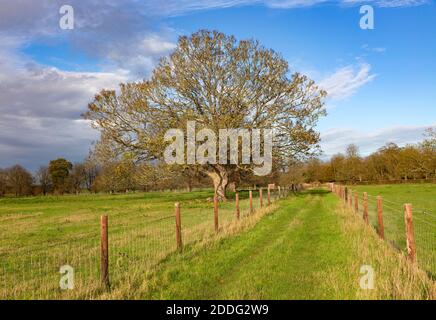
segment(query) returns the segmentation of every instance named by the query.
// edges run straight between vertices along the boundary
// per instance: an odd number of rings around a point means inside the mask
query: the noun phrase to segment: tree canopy
[[[317,150],[319,135],[315,128],[318,119],[325,114],[323,99],[327,93],[317,87],[314,82],[302,74],[296,73],[290,76],[288,63],[277,53],[262,46],[259,42],[252,40],[237,41],[234,37],[219,32],[202,30],[189,36],[180,36],[177,47],[171,55],[162,59],[153,72],[151,79],[140,82],[121,84],[119,92],[104,90],[97,94],[85,115],[101,133],[101,141],[118,156],[128,153],[138,161],[161,160],[167,143],[164,138],[166,132],[172,128],[186,129],[187,121],[195,121],[200,128],[211,129],[217,136],[220,129],[274,129],[273,149],[274,161],[281,163],[293,158],[311,155]],[[233,172],[240,170],[253,170],[253,165],[217,164],[202,164],[199,168],[212,178],[216,192],[221,198],[225,197],[225,189]]]
[[[63,158],[61,158],[54,160],[50,161],[48,168],[49,173],[55,190],[61,194],[65,192],[68,187],[68,182],[69,184],[68,178],[71,171],[73,167],[72,163],[71,163]]]

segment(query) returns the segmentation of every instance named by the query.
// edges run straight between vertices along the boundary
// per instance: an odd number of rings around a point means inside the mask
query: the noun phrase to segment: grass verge
[[[277,210],[272,214],[266,216],[251,229],[221,239],[203,246],[194,246],[187,248],[183,254],[172,255],[159,266],[157,270],[134,288],[132,298],[159,299],[430,299],[434,298],[434,284],[425,273],[408,263],[401,254],[397,253],[378,238],[371,228],[365,226],[359,217],[339,204],[338,200],[332,195],[322,190],[312,190],[298,196],[281,201]],[[359,285],[362,275],[360,271],[362,265],[370,265],[375,271],[375,288],[371,290],[362,290]]]

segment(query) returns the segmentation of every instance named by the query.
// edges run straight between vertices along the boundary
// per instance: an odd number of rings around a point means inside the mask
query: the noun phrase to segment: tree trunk
[[[236,183],[234,182],[230,182],[228,185],[228,187],[231,193],[232,192],[236,192]]]
[[[192,192],[193,188],[193,183],[189,178],[187,183],[188,191],[191,192]]]
[[[219,202],[220,201],[225,201],[226,199],[225,193],[228,183],[228,173],[224,167],[220,165],[213,166],[213,170],[207,172],[207,175],[212,179],[214,186],[215,193],[218,197]]]

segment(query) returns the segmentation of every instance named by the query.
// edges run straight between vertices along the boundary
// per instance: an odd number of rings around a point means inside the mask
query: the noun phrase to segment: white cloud
[[[55,68],[45,67],[23,58],[0,46],[0,167],[8,166],[15,163],[19,163],[33,169],[55,157],[63,156],[76,161],[85,156],[91,141],[96,139],[97,135],[81,117],[81,113],[85,111],[94,94],[103,88],[116,88],[118,83],[126,81],[127,74],[123,72],[112,73],[90,72],[83,73],[61,71]]]
[[[101,53],[116,67],[131,71],[131,78],[135,80],[138,78],[145,78],[149,76],[160,58],[167,55],[176,48],[176,44],[170,41],[164,36],[155,33],[151,33],[145,36],[140,36],[136,39],[130,39],[128,44],[123,41],[117,43],[106,47],[106,44],[102,45],[103,48],[106,48],[105,53]]]
[[[272,8],[287,9],[317,5],[318,4],[328,2],[328,0],[265,0],[263,1],[265,5]]]
[[[147,76],[161,56],[168,54],[174,47],[176,31],[156,28],[156,20],[166,16],[190,13],[194,11],[238,6],[263,5],[270,8],[287,9],[316,5],[329,2],[325,0],[151,0],[144,1],[130,0],[69,0],[68,4],[74,6],[76,29],[67,33],[59,29],[58,25],[60,5],[66,4],[63,0],[32,0],[2,0],[0,14],[0,133],[0,167],[17,162],[30,167],[41,164],[56,156],[64,156],[73,160],[83,157],[96,134],[80,117],[93,95],[101,88],[114,88],[120,82]],[[57,44],[59,39],[68,42],[72,49],[97,58],[108,72],[68,72],[38,64],[18,52],[25,45],[42,40]],[[329,92],[332,99],[342,99],[353,94],[359,88],[374,78],[367,63],[356,66],[347,66],[326,77],[321,83]],[[392,7],[418,5],[428,2],[421,0],[374,0],[369,2],[377,6]],[[352,0],[338,0],[338,4],[357,5],[362,1]]]
[[[153,54],[156,54],[163,55],[172,50],[176,48],[176,44],[165,40],[160,37],[156,35],[144,39],[141,44],[145,52],[149,52]]]
[[[160,57],[166,54],[174,48],[174,37],[178,35],[171,29],[156,26],[156,19],[148,9],[148,2],[129,0],[120,1],[114,0],[71,0],[67,3],[74,8],[75,25],[74,30],[65,31],[59,28],[59,8],[66,2],[62,0],[39,0],[37,5],[34,0],[2,0],[0,15],[0,43],[5,38],[14,39],[20,39],[23,45],[28,45],[34,42],[41,42],[52,45],[61,42],[68,42],[70,48],[76,52],[99,61],[106,68],[115,69],[120,68],[130,70],[133,77],[147,77]]]
[[[399,7],[404,7],[419,6],[431,3],[431,0],[341,0],[342,4],[348,5],[369,4],[374,5],[380,7],[390,8]]]
[[[158,0],[149,0],[146,2],[147,10],[155,15],[177,15],[184,14],[195,11],[211,9],[224,8],[239,6],[258,5],[263,5],[270,8],[279,9],[291,9],[301,7],[305,7],[317,5],[325,3],[336,3],[339,5],[352,5],[371,4],[380,7],[405,7],[423,5],[429,3],[431,0],[338,0],[334,1],[326,0],[168,0],[164,1]]]
[[[118,83],[128,80],[122,73],[91,73],[69,72],[61,71],[55,68],[50,67],[45,67],[32,63],[27,64],[24,68],[20,69],[9,68],[6,64],[0,63],[1,82],[0,89],[0,109],[2,116],[9,115],[14,115],[38,117],[61,118],[77,118],[85,109],[87,104],[94,94],[103,88],[115,88]]]
[[[352,144],[352,143],[358,145],[362,155],[368,155],[389,142],[395,143],[401,146],[408,144],[416,143],[423,140],[423,134],[427,128],[434,126],[434,124],[430,124],[426,126],[398,126],[375,130],[370,132],[360,131],[352,128],[334,129],[327,130],[321,133],[321,147],[324,152],[324,157],[330,157],[337,153],[343,153],[347,145]]]
[[[319,82],[320,87],[327,91],[329,99],[340,100],[348,97],[352,95],[361,87],[374,79],[376,75],[371,74],[371,66],[366,63],[362,63],[357,66],[350,65],[339,69]]]
[[[67,3],[75,8],[75,29],[69,32],[61,31],[57,23],[60,17],[59,8],[64,4],[64,0],[39,0],[37,6],[34,0],[3,0],[0,12],[0,41],[6,34],[17,37],[25,37],[27,41],[42,39],[52,41],[58,39],[67,40],[72,48],[100,60],[112,67],[129,69],[134,76],[147,77],[158,60],[163,55],[168,54],[174,47],[174,42],[177,35],[173,30],[161,30],[156,22],[163,17],[185,14],[201,10],[206,10],[239,6],[262,5],[270,8],[281,9],[289,9],[301,7],[313,6],[325,3],[336,3],[340,5],[357,5],[364,2],[360,0],[339,0],[335,1],[321,0],[164,0],[149,0],[145,1],[129,0],[120,1],[114,0],[71,0]],[[364,1],[378,6],[391,7],[419,5],[429,2],[425,0],[372,0]]]
[[[285,9],[312,6],[327,3],[335,3],[339,5],[355,6],[365,3],[380,7],[403,7],[416,6],[428,4],[432,0],[148,0],[144,1],[130,0],[70,0],[66,2],[75,9],[75,22],[80,29],[104,30],[113,35],[118,34],[119,38],[127,30],[134,31],[136,26],[144,24],[147,17],[156,16],[167,16],[184,14],[196,11],[240,6],[261,5],[272,8]],[[38,0],[36,5],[35,0],[2,0],[0,15],[0,30],[6,30],[16,32],[24,32],[28,34],[54,34],[58,32],[59,8],[65,4],[65,0]]]

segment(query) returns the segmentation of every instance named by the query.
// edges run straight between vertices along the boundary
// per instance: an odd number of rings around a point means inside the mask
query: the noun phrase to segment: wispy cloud
[[[371,131],[370,132],[357,130],[351,128],[331,129],[321,133],[321,146],[324,152],[324,157],[330,157],[335,154],[344,152],[346,146],[352,143],[358,145],[362,155],[368,155],[389,142],[395,143],[401,146],[408,144],[416,143],[423,140],[423,135],[426,129],[435,125],[436,124],[428,124],[430,125],[412,126],[397,126]]]
[[[399,7],[408,7],[425,5],[431,3],[431,0],[341,0],[342,4],[349,5],[354,5],[367,4],[374,5],[380,7],[390,8]]]
[[[365,4],[369,4],[380,7],[406,7],[423,5],[431,2],[431,0],[169,0],[165,1],[155,0],[150,0],[145,3],[149,11],[156,15],[179,15],[194,11],[233,7],[237,6],[260,5],[275,9],[290,9],[313,6],[323,4],[333,4],[351,6]]]
[[[327,4],[352,6],[367,3],[382,7],[397,7],[427,4],[428,0],[371,0],[367,1],[357,0],[205,0],[149,0],[145,1],[129,0],[71,0],[67,2],[75,8],[75,30],[67,33],[61,31],[58,26],[59,8],[66,2],[62,0],[39,0],[37,4],[32,0],[3,0],[0,12],[0,42],[6,34],[10,37],[21,37],[26,39],[27,43],[42,40],[46,41],[67,40],[73,49],[83,52],[92,57],[103,60],[112,67],[131,70],[133,76],[146,77],[161,56],[166,54],[173,48],[177,32],[160,27],[156,21],[164,17],[187,14],[197,11],[240,6],[263,6],[275,9],[290,9]]]
[[[339,69],[319,82],[320,87],[327,91],[329,99],[340,100],[348,97],[352,95],[361,87],[367,83],[373,80],[376,76],[375,74],[371,74],[371,66],[367,63],[362,63],[357,66],[350,65]]]

